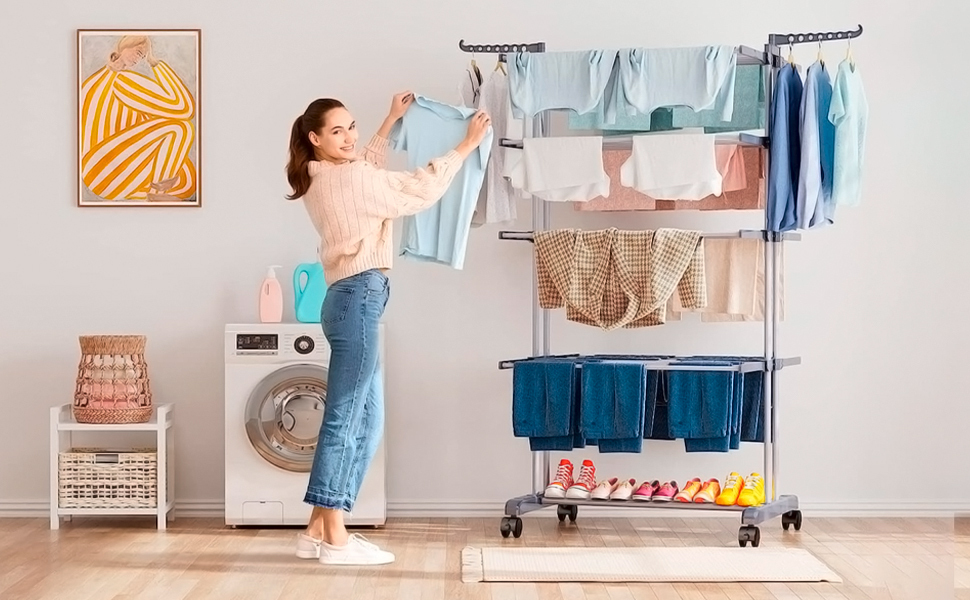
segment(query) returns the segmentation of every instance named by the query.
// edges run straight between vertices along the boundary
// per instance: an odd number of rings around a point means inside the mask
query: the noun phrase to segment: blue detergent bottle
[[[321,309],[327,290],[323,269],[320,262],[299,264],[295,269],[293,277],[296,319],[300,322],[307,323],[319,323],[321,319]]]

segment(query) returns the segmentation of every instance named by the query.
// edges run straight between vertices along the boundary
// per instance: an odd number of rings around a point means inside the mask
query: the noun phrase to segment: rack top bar
[[[863,28],[860,23],[855,31],[820,32],[816,33],[799,33],[773,34],[769,35],[769,44],[775,46],[781,46],[825,41],[846,40],[862,36]]]
[[[768,146],[768,137],[744,133],[737,134],[716,134],[715,143],[719,145],[737,145],[764,148]],[[633,135],[616,136],[604,136],[602,144],[604,150],[632,150]],[[500,138],[499,144],[501,147],[523,149],[523,141],[506,138]]]
[[[801,234],[797,232],[770,232],[763,230],[741,230],[736,232],[714,233],[706,233],[702,234],[702,238],[707,239],[735,239],[739,238],[748,239],[765,239],[772,238],[777,235],[781,240],[788,241],[801,241]],[[504,240],[534,241],[534,232],[530,231],[499,231],[499,239]]]
[[[716,356],[669,357],[661,356],[626,357],[618,355],[594,355],[588,356],[570,355],[543,356],[502,361],[498,364],[500,370],[512,369],[516,363],[545,358],[549,359],[572,360],[590,359],[605,362],[640,362],[646,364],[649,370],[678,371],[700,371],[739,372],[743,373],[776,370],[801,364],[801,357],[775,359],[771,368],[765,359],[757,357],[747,357],[739,359],[732,359],[728,357]],[[577,362],[575,367],[580,368],[582,363]],[[720,364],[698,364],[705,363],[722,363]]]
[[[499,58],[504,61],[504,55],[509,53],[526,52],[533,52],[540,53],[546,51],[545,42],[540,42],[524,44],[466,44],[462,38],[459,42],[459,47],[463,52],[474,53],[497,53],[503,55]],[[737,65],[768,64],[768,55],[764,52],[745,46],[737,46],[737,53],[738,57]]]

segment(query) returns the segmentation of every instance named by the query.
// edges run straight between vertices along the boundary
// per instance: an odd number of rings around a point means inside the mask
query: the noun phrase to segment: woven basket
[[[138,449],[123,451],[116,451],[88,448],[74,448],[69,451],[60,453],[58,459],[58,508],[88,509],[99,508],[128,509],[157,507],[157,454],[155,449]]]
[[[153,410],[147,365],[144,355],[146,340],[145,336],[83,336],[79,338],[82,354],[79,365],[72,413],[77,422],[102,424],[143,423],[150,420]]]

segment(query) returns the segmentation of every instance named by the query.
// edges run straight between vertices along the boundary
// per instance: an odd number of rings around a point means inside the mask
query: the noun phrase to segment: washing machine
[[[318,324],[279,324],[227,325],[225,331],[225,514],[227,526],[301,526],[307,523],[312,507],[303,502],[327,398],[327,372],[331,350]],[[345,523],[352,526],[381,526],[386,520],[385,445],[382,441],[366,475],[352,513],[345,515]],[[380,324],[380,357],[384,359],[384,327]]]

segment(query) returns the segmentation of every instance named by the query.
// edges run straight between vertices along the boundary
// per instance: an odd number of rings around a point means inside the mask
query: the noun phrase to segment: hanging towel
[[[584,203],[578,202],[573,205],[576,211],[632,211],[661,209],[666,210],[687,207],[691,209],[708,210],[715,204],[722,206],[721,210],[746,208],[745,203],[751,204],[747,208],[758,208],[758,191],[757,184],[760,178],[756,170],[760,164],[759,149],[753,148],[743,148],[732,145],[715,145],[715,157],[718,171],[723,175],[722,196],[718,197],[710,195],[699,201],[659,201],[628,187],[612,186],[609,197],[598,197]],[[631,151],[608,151],[603,153],[603,161],[605,172],[612,182],[621,181],[620,168],[631,156]],[[749,183],[750,173],[755,175],[754,184]],[[750,169],[748,163],[754,158],[754,170]],[[753,202],[748,202],[748,198],[753,198]]]
[[[735,46],[718,45],[685,48],[645,48],[623,49],[618,52],[617,59],[619,66],[614,92],[607,97],[604,114],[606,123],[613,123],[619,114],[637,114],[648,115],[659,107],[686,106],[695,112],[716,107],[719,121],[730,121],[733,114],[737,56]]]
[[[765,189],[764,174],[764,149],[751,147],[740,147],[734,158],[727,164],[721,196],[710,195],[699,201],[685,201],[657,200],[657,210],[697,210],[706,211],[729,210],[759,210],[764,208]],[[744,189],[732,190],[736,175],[734,174],[739,167],[743,168]],[[715,145],[716,151],[722,147],[730,148],[731,146]],[[720,162],[721,158],[716,153],[716,157],[719,162],[718,169],[721,170]]]
[[[861,203],[861,185],[869,107],[858,67],[845,59],[839,66],[834,87],[829,119],[835,128],[835,142],[833,200],[836,205],[857,206]]]
[[[513,391],[512,414],[514,437],[530,437],[530,445],[533,450],[571,450],[576,447],[579,415],[579,396],[581,389],[580,373],[573,360],[537,358],[515,363],[513,367]]]
[[[763,256],[764,240],[737,238],[739,239],[705,239],[705,277],[707,297],[707,305],[697,311],[704,313],[716,313],[728,315],[755,315],[757,303],[758,281],[759,268],[763,276],[764,261]],[[679,295],[675,295],[672,311],[682,312]]]
[[[580,114],[591,111],[602,101],[613,69],[617,54],[616,50],[592,50],[587,51],[530,53],[514,53],[508,55],[510,95],[513,113],[516,118],[532,117],[545,109],[571,109]]]
[[[801,136],[801,157],[796,204],[796,214],[797,226],[802,229],[816,228],[833,223],[835,208],[832,202],[832,190],[835,137],[834,125],[828,119],[832,96],[832,84],[824,64],[817,61],[808,68],[799,116]]]
[[[756,371],[743,374],[742,408],[740,442],[764,442],[763,428],[764,396],[764,371]]]
[[[582,365],[582,379],[580,435],[587,440],[595,440],[601,452],[640,452],[642,447],[646,397],[647,374],[646,365],[636,362],[585,360]]]
[[[714,136],[703,134],[661,134],[655,135],[634,136],[631,157],[621,168],[621,184],[657,199],[686,200],[699,200],[710,194],[721,195],[723,179],[717,168]]]
[[[508,137],[509,120],[511,109],[508,97],[508,77],[502,72],[492,72],[479,89],[475,85],[476,79],[470,72],[463,75],[461,90],[462,101],[466,107],[484,110],[490,115],[493,135],[485,179],[478,198],[472,220],[472,226],[477,227],[486,224],[510,222],[517,219],[514,191],[509,180],[504,176],[509,148],[499,146],[501,137]],[[521,136],[521,124],[517,134],[511,137]]]
[[[763,242],[758,245],[758,256],[756,260],[757,268],[754,293],[755,300],[753,313],[744,314],[740,313],[702,312],[701,320],[708,323],[721,322],[763,322],[765,317],[765,273],[764,252],[766,247]],[[784,277],[785,251],[785,245],[781,244],[779,251],[778,262],[775,269],[776,305],[775,310],[780,322],[785,320],[785,281]]]
[[[604,169],[601,137],[580,137],[527,138],[523,140],[523,151],[522,158],[512,171],[512,187],[524,190],[544,200],[553,201],[585,201],[598,196],[610,196],[610,179]]]
[[[612,229],[595,231],[559,230],[535,232],[535,261],[540,306],[547,309],[566,308],[566,315],[569,320],[606,329],[646,327],[665,323],[667,301],[677,288],[685,306],[701,307],[707,304],[704,277],[704,249],[700,232],[669,229],[655,231],[620,231]]]
[[[803,92],[803,84],[796,66],[789,64],[779,70],[772,101],[773,122],[770,143],[770,154],[768,184],[767,217],[769,229],[773,231],[788,231],[796,228],[797,220],[795,209],[801,159],[801,146],[799,126],[799,114]]]
[[[400,254],[407,257],[451,266],[462,270],[472,217],[482,186],[492,143],[492,132],[489,131],[478,148],[465,160],[459,172],[439,202],[419,214],[405,217],[403,222]],[[474,109],[448,105],[420,95],[415,95],[414,101],[405,114],[392,128],[391,139],[396,149],[407,153],[408,168],[414,170],[424,167],[433,158],[444,155],[455,148],[465,137],[469,120],[475,113]]]

